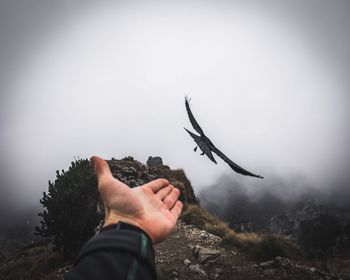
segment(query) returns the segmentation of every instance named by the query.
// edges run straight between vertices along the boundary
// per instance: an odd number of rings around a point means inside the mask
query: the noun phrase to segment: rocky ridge
[[[321,279],[325,280],[338,279],[350,279],[350,274],[338,273],[334,270],[330,273],[317,266],[309,265],[303,260],[296,260],[280,256],[261,262],[254,261],[250,255],[240,249],[233,246],[226,246],[220,237],[198,228],[192,224],[186,224],[180,219],[171,235],[162,243],[155,245],[156,257],[156,263],[159,279],[172,279],[176,280],[185,279],[294,279]],[[64,272],[70,269],[71,264],[62,258],[59,252],[53,252],[51,244],[38,244],[22,250],[0,263],[0,279],[48,279],[54,280],[63,279]],[[175,186],[181,190],[181,200],[188,204],[198,204],[191,185],[183,170],[173,170],[165,165],[161,165],[159,160],[153,161],[148,165],[136,161],[130,157],[119,160],[112,159],[108,162],[115,177],[132,187],[138,186],[160,177],[166,178]]]
[[[275,234],[285,235],[301,245],[307,252],[309,254],[315,256],[328,256],[332,254],[348,253],[350,248],[350,209],[341,209],[332,205],[327,205],[326,202],[315,199],[309,199],[302,205],[282,215],[278,215],[271,218],[271,222],[270,231]]]

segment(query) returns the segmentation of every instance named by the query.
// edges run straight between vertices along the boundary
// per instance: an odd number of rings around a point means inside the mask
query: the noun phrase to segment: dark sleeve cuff
[[[88,241],[81,250],[77,260],[74,265],[76,266],[82,260],[88,256],[96,252],[107,251],[125,252],[131,254],[147,267],[155,277],[156,273],[155,264],[155,255],[151,240],[147,234],[141,229],[132,225],[121,222],[117,223],[117,224],[104,227],[99,234]]]

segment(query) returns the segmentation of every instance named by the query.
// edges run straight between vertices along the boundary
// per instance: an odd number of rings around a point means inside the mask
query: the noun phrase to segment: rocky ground
[[[246,279],[253,280],[258,279],[313,280],[331,280],[335,279],[340,280],[345,280],[350,279],[350,274],[337,274],[327,273],[321,270],[287,258],[280,257],[261,263],[257,263],[244,254],[234,249],[228,249],[222,246],[220,237],[211,234],[203,230],[199,230],[192,225],[187,225],[180,220],[175,229],[169,238],[155,246],[156,256],[156,263],[159,280],[171,279],[175,280],[190,279],[196,280],[203,279],[211,279],[218,280],[235,279],[240,280]],[[64,272],[70,270],[70,265],[62,267],[41,279],[58,280],[62,280]]]
[[[156,262],[160,280],[165,279],[248,279],[313,279],[318,280],[325,279],[350,279],[350,275],[339,275],[327,273],[316,268],[307,266],[290,259],[280,257],[261,263],[256,263],[237,250],[225,249],[220,243],[220,238],[205,231],[197,229],[192,225],[187,225],[180,221],[171,236],[166,240],[160,244],[156,245]]]

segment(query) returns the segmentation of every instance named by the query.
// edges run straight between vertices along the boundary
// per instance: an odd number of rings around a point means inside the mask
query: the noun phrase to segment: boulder
[[[163,165],[163,163],[162,158],[157,156],[155,157],[149,156],[148,160],[147,161],[147,165],[150,167],[155,167]]]
[[[193,249],[193,253],[196,258],[198,258],[198,259],[200,263],[204,263],[210,260],[216,259],[217,258],[221,255],[220,251],[208,248],[202,247],[203,246],[195,245]]]

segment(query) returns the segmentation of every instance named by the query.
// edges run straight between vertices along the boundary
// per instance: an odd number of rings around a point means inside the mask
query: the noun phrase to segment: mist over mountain
[[[232,175],[224,175],[219,178],[215,184],[208,186],[200,191],[198,195],[201,203],[204,207],[221,218],[232,226],[238,223],[247,222],[251,222],[254,230],[268,230],[270,226],[270,219],[274,216],[284,214],[295,209],[302,207],[305,202],[309,200],[319,201],[321,204],[334,209],[350,209],[349,190],[349,184],[345,176],[332,184],[333,185],[325,186],[314,185],[304,177],[298,176],[289,179],[275,176],[268,176],[263,183],[257,186],[250,180]]]

